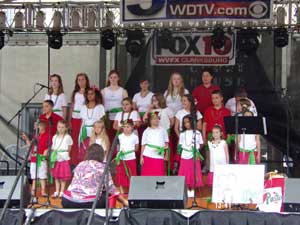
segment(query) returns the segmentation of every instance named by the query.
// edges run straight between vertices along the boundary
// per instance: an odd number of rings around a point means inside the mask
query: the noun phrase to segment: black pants
[[[93,202],[90,202],[80,203],[72,201],[66,198],[62,197],[62,204],[63,208],[92,208]],[[96,208],[105,208],[105,197],[101,197],[97,202]],[[105,196],[105,193],[102,193],[102,196]]]

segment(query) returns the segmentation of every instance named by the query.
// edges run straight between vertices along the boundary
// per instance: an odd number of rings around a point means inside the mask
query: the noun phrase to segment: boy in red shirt
[[[53,108],[54,104],[53,101],[49,100],[45,100],[43,103],[42,109],[43,113],[39,118],[40,121],[46,121],[46,131],[49,135],[49,130],[51,127],[50,134],[50,144],[52,144],[52,137],[56,134],[57,130],[57,123],[61,120],[63,120],[63,118],[57,114],[53,112]]]
[[[212,92],[216,90],[220,90],[219,86],[216,86],[212,84],[213,76],[208,70],[204,70],[202,73],[202,84],[197,87],[193,90],[192,94],[195,99],[197,103],[197,107],[198,111],[200,111],[202,115],[204,114],[206,109],[211,106],[213,105],[212,102],[212,98],[211,96]]]
[[[35,145],[33,145],[31,150],[30,167],[30,172],[31,178],[33,182],[32,185],[31,194],[33,197],[36,193],[35,189],[36,185],[36,179],[40,179],[41,189],[41,193],[43,197],[47,196],[46,190],[47,170],[47,160],[46,160],[48,149],[48,134],[46,131],[46,122],[44,121],[40,121],[38,125],[39,132],[38,137],[35,137],[37,142],[36,144],[37,146],[37,153],[35,150]],[[31,143],[28,137],[24,132],[22,135],[22,138],[25,142],[29,147]],[[38,167],[37,170],[37,178],[36,175],[36,166]]]
[[[231,112],[226,108],[224,107],[223,102],[223,95],[221,91],[220,90],[217,90],[213,91],[211,96],[213,105],[209,107],[205,110],[203,122],[202,133],[204,143],[207,144],[207,141],[212,139],[212,130],[215,125],[220,125],[222,129],[223,140],[224,138],[226,141],[226,133],[224,123],[224,117],[231,116]],[[209,151],[206,151],[205,156],[206,154],[206,159],[205,163],[207,168],[209,168]]]
[[[223,102],[223,96],[221,91],[220,90],[216,90],[214,91],[213,91],[211,96],[213,105],[207,108],[204,114],[203,126],[202,130],[204,141],[205,143],[210,138],[212,129],[216,124],[221,126],[222,128],[223,138],[226,139],[226,133],[224,123],[224,117],[231,116],[231,115],[230,111],[226,108],[224,107]]]

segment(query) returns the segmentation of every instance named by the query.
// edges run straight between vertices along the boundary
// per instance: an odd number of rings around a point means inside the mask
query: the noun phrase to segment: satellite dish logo
[[[259,18],[263,18],[268,12],[269,11],[268,8],[267,4],[261,1],[256,1],[252,3],[251,3],[249,7],[249,14],[253,17],[258,19]]]
[[[145,17],[150,16],[153,18],[161,18],[163,14],[164,18],[165,16],[165,9],[166,1],[164,0],[142,0],[137,3],[137,1],[133,1],[129,0],[127,1],[123,0],[123,4],[125,4],[127,10],[133,15],[140,17]]]

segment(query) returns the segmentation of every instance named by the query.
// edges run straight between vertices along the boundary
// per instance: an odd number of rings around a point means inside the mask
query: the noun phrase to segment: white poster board
[[[264,184],[264,174],[265,170],[264,165],[217,165],[215,168],[214,174],[213,189],[212,202],[218,203],[239,204],[250,204],[248,203],[260,204],[263,202]]]

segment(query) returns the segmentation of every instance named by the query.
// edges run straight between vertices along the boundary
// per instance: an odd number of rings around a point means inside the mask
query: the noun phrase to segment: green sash
[[[159,155],[164,155],[166,149],[163,147],[158,146],[150,144],[147,144],[145,145],[151,148],[154,148],[157,152]]]
[[[44,155],[37,154],[37,158],[36,156],[37,162],[37,167],[40,167],[43,160],[44,161],[46,159]]]
[[[56,161],[57,163],[57,156],[58,152],[68,152],[68,150],[64,150],[61,149],[57,150],[52,150],[50,157],[50,164],[51,168],[54,168],[55,166]]]
[[[212,133],[213,132],[209,132],[207,136],[208,136],[207,141],[212,141],[213,138]],[[207,151],[209,151],[209,148],[208,143],[206,144],[204,149]]]
[[[113,108],[108,111],[107,110],[104,117],[105,127],[108,129],[110,129],[110,124],[109,113],[115,113],[122,112],[122,107],[117,107],[119,108]]]
[[[119,108],[113,108],[108,111],[110,113],[115,113],[122,112],[123,108],[122,110],[122,107],[117,107]]]
[[[228,145],[232,143],[230,142],[235,142],[235,137],[237,137],[233,134],[229,135],[227,135],[227,137],[226,141]]]
[[[88,137],[87,132],[87,127],[93,127],[93,125],[83,125],[81,130],[80,135],[79,141],[81,141],[78,143],[81,143]]]
[[[74,113],[80,113],[80,110],[73,110]]]
[[[157,152],[160,155],[164,155],[164,154],[167,149],[168,159],[168,164],[167,173],[169,177],[170,173],[170,148],[166,149],[163,147],[158,146],[150,144],[147,144],[145,145],[151,148],[154,148]]]
[[[122,161],[126,174],[126,175],[129,179],[130,176],[128,168],[124,160],[123,160],[125,157],[125,156],[134,152],[136,151],[133,150],[129,150],[131,151],[125,151],[127,152],[121,151],[119,151],[115,158],[117,165],[119,165],[121,161]]]
[[[250,165],[254,165],[256,164],[255,157],[254,153],[255,149],[250,150],[246,149],[240,148],[240,152],[242,152],[247,153],[248,151],[249,155],[248,164]]]
[[[193,153],[193,157],[194,159],[196,155],[197,159],[204,160],[204,158],[199,151],[197,151],[193,146],[191,150],[184,148],[182,148],[182,145],[178,145],[177,151],[181,156],[182,151],[191,152]]]
[[[116,160],[118,166],[120,163],[120,161],[124,159],[126,155],[130,154],[136,151],[133,150],[129,150],[131,151],[125,151],[127,152],[121,151],[119,151],[116,156],[115,160]]]
[[[167,128],[167,133],[169,137],[171,133],[171,131],[170,127],[168,130]]]
[[[143,118],[146,112],[139,112],[140,117]]]
[[[62,112],[62,110],[58,109],[54,109],[51,111],[56,112]]]

